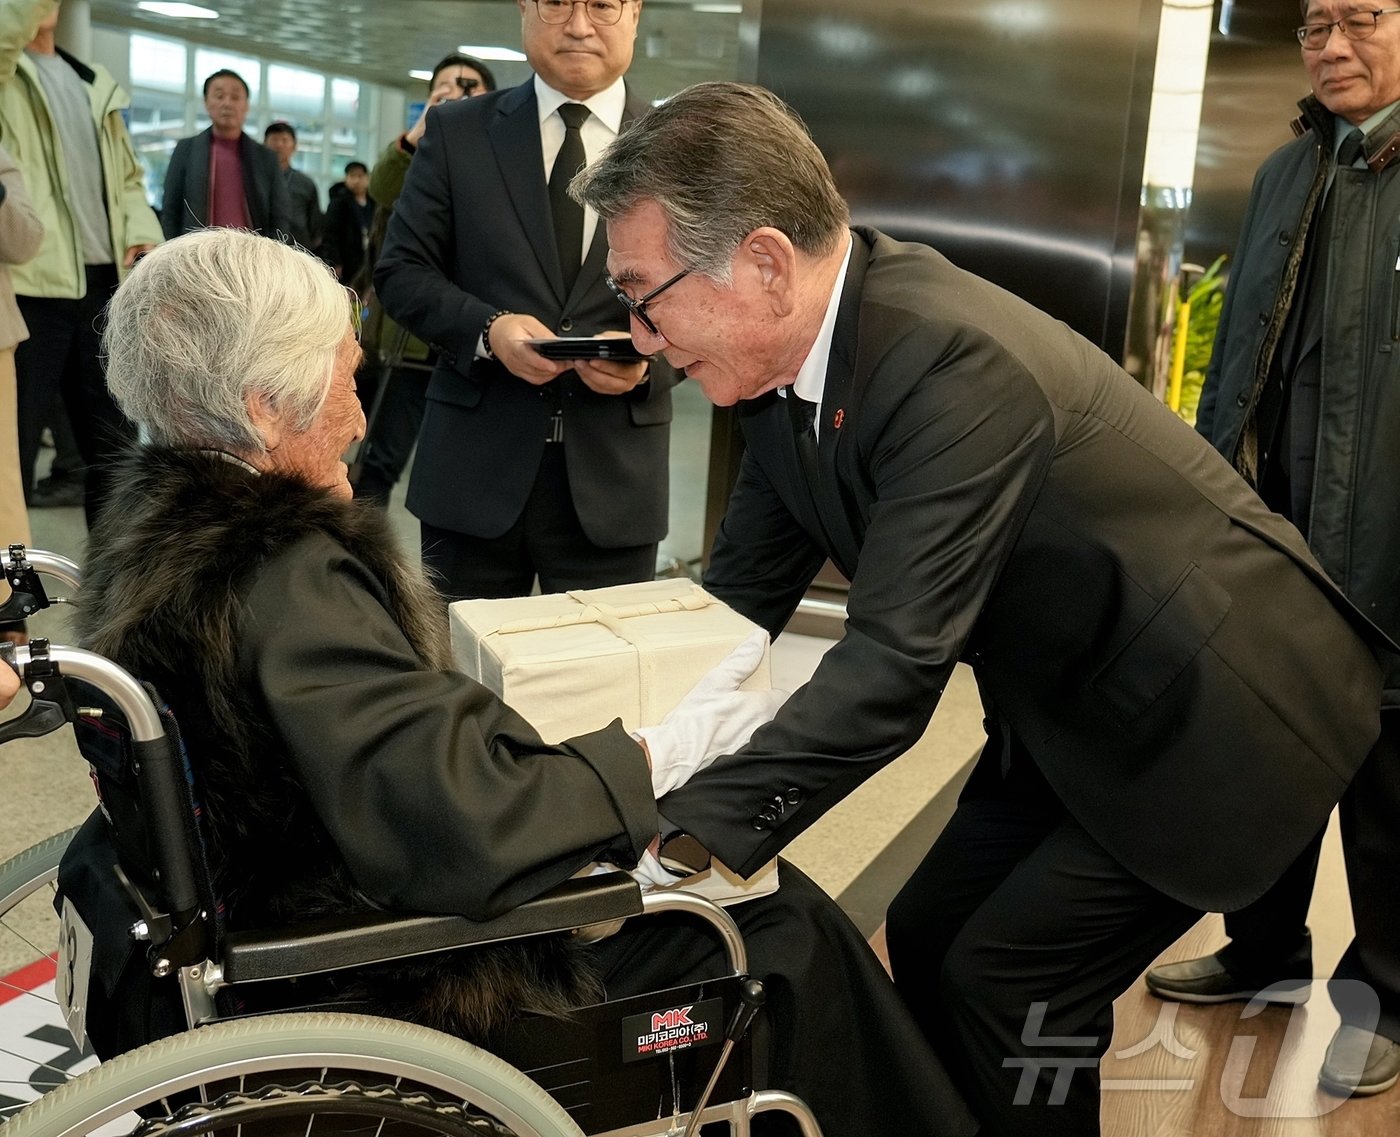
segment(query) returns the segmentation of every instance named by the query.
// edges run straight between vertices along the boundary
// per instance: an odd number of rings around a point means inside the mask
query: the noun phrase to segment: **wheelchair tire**
[[[50,837],[0,864],[0,918],[4,917],[16,905],[41,887],[56,880],[59,861],[77,831],[76,827]]]
[[[395,1133],[403,1122],[445,1134],[480,1133],[516,1137],[584,1137],[565,1111],[537,1085],[505,1061],[461,1040],[412,1024],[368,1016],[300,1012],[217,1023],[156,1042],[113,1059],[51,1091],[0,1127],[3,1137],[82,1137],[139,1109],[145,1118],[132,1126],[151,1136],[168,1128],[183,1134],[238,1129],[242,1134],[257,1134],[259,1114],[274,1127],[289,1114],[299,1118],[297,1132],[307,1132],[317,1104],[350,1094],[355,1102],[326,1109],[329,1114],[354,1116],[372,1134],[377,1121],[388,1121]],[[457,1106],[464,1102],[494,1120],[479,1122],[463,1119]],[[229,1093],[231,1082],[242,1088],[251,1076],[258,1089]],[[167,1100],[176,1096],[180,1103],[172,1111]],[[297,1109],[298,1094],[311,1104]],[[219,1093],[205,1089],[217,1080]]]

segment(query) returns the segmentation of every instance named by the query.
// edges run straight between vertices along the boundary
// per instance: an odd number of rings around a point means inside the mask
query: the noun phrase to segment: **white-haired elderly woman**
[[[91,542],[81,609],[81,642],[155,684],[178,714],[202,799],[210,863],[230,927],[265,927],[373,906],[491,918],[601,859],[634,867],[658,832],[657,790],[746,736],[772,713],[772,697],[734,690],[758,659],[741,651],[716,670],[711,712],[682,703],[677,731],[645,732],[652,758],[619,724],[552,746],[487,690],[450,669],[442,603],[401,558],[381,512],[352,501],[342,455],[365,429],[352,378],[360,359],[348,296],[323,263],[296,249],[240,231],[214,229],[183,236],[148,253],[112,298],[104,337],[110,390],[143,439],[121,467],[110,505]],[[784,868],[778,894],[740,906],[754,972],[770,980],[771,1055],[764,1082],[808,1096],[833,1134],[881,1133],[880,1111],[891,1117],[890,1133],[957,1133],[962,1112],[873,955],[833,903],[793,869]],[[643,919],[591,949],[552,939],[465,953],[297,987],[296,1000],[351,999],[484,1042],[519,1008],[555,1012],[597,997],[661,988],[719,969],[718,943],[690,925]],[[173,991],[151,987],[137,952],[114,973],[94,978],[87,1031],[103,1057],[184,1027]],[[66,859],[60,885],[101,939],[125,935],[130,919],[84,868],[105,855],[106,832],[95,815]],[[832,1032],[874,1056],[869,1079],[821,1077]]]

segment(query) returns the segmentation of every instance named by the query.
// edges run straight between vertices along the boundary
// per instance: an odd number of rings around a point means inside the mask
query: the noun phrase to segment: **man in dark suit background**
[[[621,330],[626,320],[604,283],[605,233],[562,190],[579,165],[596,156],[641,107],[621,80],[632,58],[641,0],[519,0],[524,50],[536,76],[516,88],[431,109],[375,269],[376,288],[387,314],[438,350],[406,504],[420,520],[423,560],[450,598],[526,595],[537,577],[544,592],[650,579],[667,520],[670,376],[641,362],[550,362],[527,345],[530,339]]]
[[[203,97],[212,125],[200,134],[178,141],[167,169],[161,215],[162,230],[167,239],[208,226],[244,228],[275,237],[292,234],[290,199],[277,155],[242,131],[250,108],[248,83],[234,71],[222,68],[204,79]]]
[[[1323,823],[1378,734],[1380,675],[1374,656],[1348,621],[1361,622],[1291,528],[1268,509],[1216,452],[1087,341],[1003,290],[956,268],[933,250],[854,227],[823,159],[796,118],[770,93],[734,84],[701,84],[648,111],[573,187],[608,223],[610,270],[627,303],[639,348],[662,352],[720,405],[738,404],[748,450],[706,574],[706,587],[776,634],[828,556],[851,579],[846,630],[812,677],[747,744],[661,799],[661,814],[741,872],[752,872],[864,779],[920,738],[955,663],[970,662],[988,707],[988,743],[950,823],[890,909],[887,935],[897,984],[989,1134],[1091,1134],[1098,1131],[1098,1062],[1112,1038],[1112,1000],[1206,908],[1238,908],[1266,890]]]

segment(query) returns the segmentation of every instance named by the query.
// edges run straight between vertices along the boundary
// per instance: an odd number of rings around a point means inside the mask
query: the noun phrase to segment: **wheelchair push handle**
[[[184,811],[185,777],[181,761],[146,688],[121,667],[102,656],[78,647],[50,646],[47,640],[37,639],[26,645],[0,644],[0,658],[15,669],[31,694],[31,704],[24,714],[0,725],[0,744],[18,737],[34,737],[76,720],[83,711],[75,706],[64,679],[81,679],[110,698],[125,721],[141,793],[153,818],[180,818]],[[181,924],[198,909],[198,899],[188,833],[182,824],[158,824],[153,827],[164,899]]]
[[[104,657],[84,649],[64,646],[51,646],[46,639],[35,639],[28,645],[0,645],[0,656],[18,672],[22,681],[38,700],[73,707],[63,680],[67,677],[83,680],[109,697],[123,716],[134,742],[147,742],[166,738],[164,728],[147,692],[128,672]],[[0,726],[0,743],[18,735],[7,735]],[[77,715],[74,710],[66,720],[71,722]]]

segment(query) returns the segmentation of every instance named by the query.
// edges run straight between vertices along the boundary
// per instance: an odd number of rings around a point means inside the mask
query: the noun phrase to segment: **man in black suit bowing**
[[[1288,524],[1272,514],[1220,456],[1087,341],[1012,295],[955,267],[931,249],[851,226],[826,164],[797,119],[771,93],[735,84],[700,84],[645,114],[573,187],[608,222],[610,268],[642,350],[662,352],[720,405],[738,404],[748,450],[706,574],[707,587],[776,635],[828,556],[851,579],[846,630],[812,677],[748,743],[660,800],[662,815],[743,873],[756,869],[865,778],[919,739],[957,661],[971,663],[988,707],[988,743],[952,820],[889,911],[888,936],[896,983],[989,1134],[1094,1134],[1098,1127],[1098,1062],[1112,1038],[1112,1000],[1205,909],[1240,907],[1264,891],[1325,821],[1379,731],[1380,674],[1356,616]]]
[[[387,234],[374,278],[386,312],[438,350],[440,361],[432,379],[406,504],[420,520],[423,558],[451,599],[528,594],[536,577],[545,592],[650,579],[667,521],[670,372],[652,374],[647,362],[551,362],[527,345],[530,339],[621,330],[627,321],[603,282],[607,242],[601,225],[563,192],[570,176],[605,147],[641,108],[621,79],[631,61],[642,0],[519,0],[524,51],[536,75],[518,87],[432,109]]]

